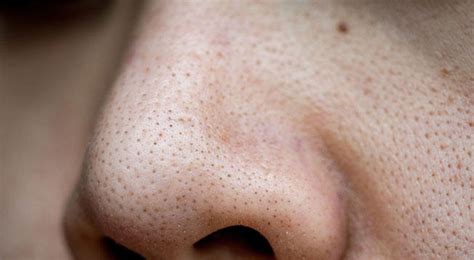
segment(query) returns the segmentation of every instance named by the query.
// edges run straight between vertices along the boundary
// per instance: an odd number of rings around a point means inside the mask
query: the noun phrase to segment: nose
[[[276,88],[272,81],[263,78],[252,66],[242,62],[252,60],[252,54],[240,55],[239,47],[229,42],[232,35],[222,27],[212,28],[213,20],[208,18],[203,10],[194,10],[198,17],[192,17],[182,10],[161,8],[157,19],[151,11],[145,20],[117,81],[108,97],[98,122],[85,159],[82,177],[78,185],[66,218],[66,233],[74,255],[78,258],[100,258],[108,254],[100,242],[102,237],[107,237],[142,256],[151,259],[198,259],[220,254],[237,259],[252,255],[265,258],[292,259],[337,259],[343,256],[347,238],[344,200],[341,198],[340,181],[324,154],[324,147],[318,135],[318,125],[325,122],[313,109],[306,109]],[[240,242],[247,243],[242,250],[229,249]],[[187,17],[196,23],[183,22],[182,16]],[[250,40],[241,44],[253,45]]]

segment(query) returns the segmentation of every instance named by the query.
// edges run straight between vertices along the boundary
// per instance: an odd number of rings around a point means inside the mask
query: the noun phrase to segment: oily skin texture
[[[65,221],[66,233],[74,255],[84,259],[86,253],[105,254],[97,244],[101,235],[105,235],[151,259],[186,259],[200,256],[191,245],[216,230],[233,225],[244,225],[257,230],[268,239],[278,259],[426,259],[445,258],[468,259],[473,257],[473,190],[474,104],[472,47],[447,48],[450,38],[459,46],[472,46],[474,36],[464,26],[473,22],[467,15],[474,7],[469,1],[417,3],[414,7],[402,2],[386,6],[368,1],[320,1],[309,3],[209,3],[201,4],[153,2],[148,7],[122,71],[108,96],[85,158],[82,177],[72,198]],[[457,14],[458,20],[442,22],[441,10]],[[422,33],[426,30],[447,32],[442,42],[437,41],[438,34]],[[421,13],[428,17],[420,21]]]

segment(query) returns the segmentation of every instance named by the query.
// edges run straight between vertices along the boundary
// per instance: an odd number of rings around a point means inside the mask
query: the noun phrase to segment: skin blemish
[[[342,34],[347,34],[349,30],[348,27],[348,25],[344,22],[339,22],[337,26],[337,31]]]
[[[442,77],[448,77],[450,73],[450,71],[448,69],[444,68],[440,70],[440,73]]]

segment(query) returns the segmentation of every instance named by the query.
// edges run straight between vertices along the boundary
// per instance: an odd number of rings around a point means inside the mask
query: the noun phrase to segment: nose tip
[[[255,230],[268,241],[276,259],[338,259],[343,253],[346,239],[344,207],[334,183],[325,172],[325,168],[312,148],[299,141],[294,145],[286,131],[273,134],[268,131],[256,131],[251,138],[262,140],[258,133],[264,133],[266,140],[273,139],[272,145],[260,144],[246,145],[246,136],[239,137],[239,141],[222,140],[220,131],[201,133],[190,125],[201,125],[185,119],[175,110],[167,110],[166,114],[155,114],[157,110],[149,109],[148,114],[132,112],[141,116],[133,120],[109,111],[99,124],[98,130],[90,146],[86,160],[85,173],[78,190],[79,196],[87,215],[103,234],[151,259],[194,259],[203,252],[202,247],[196,245],[211,234],[230,227],[241,226]],[[301,159],[302,154],[315,156],[311,162]],[[202,128],[224,128],[220,125],[210,126],[208,121]],[[116,102],[114,106],[120,106],[121,102]],[[132,121],[131,125],[123,124]]]

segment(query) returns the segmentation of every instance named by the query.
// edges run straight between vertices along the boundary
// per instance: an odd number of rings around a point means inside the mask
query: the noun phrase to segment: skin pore
[[[474,183],[474,110],[473,18],[474,4],[470,1],[322,1],[186,2],[150,1],[145,6],[118,74],[104,101],[84,158],[81,175],[64,214],[64,227],[71,254],[78,259],[102,259],[111,256],[102,240],[107,237],[149,259],[213,259],[217,257],[284,259],[473,259],[474,212],[472,208]],[[263,255],[252,251],[240,252],[222,247],[203,250],[193,245],[210,234],[231,226],[245,226],[259,232],[271,246],[274,253]]]

